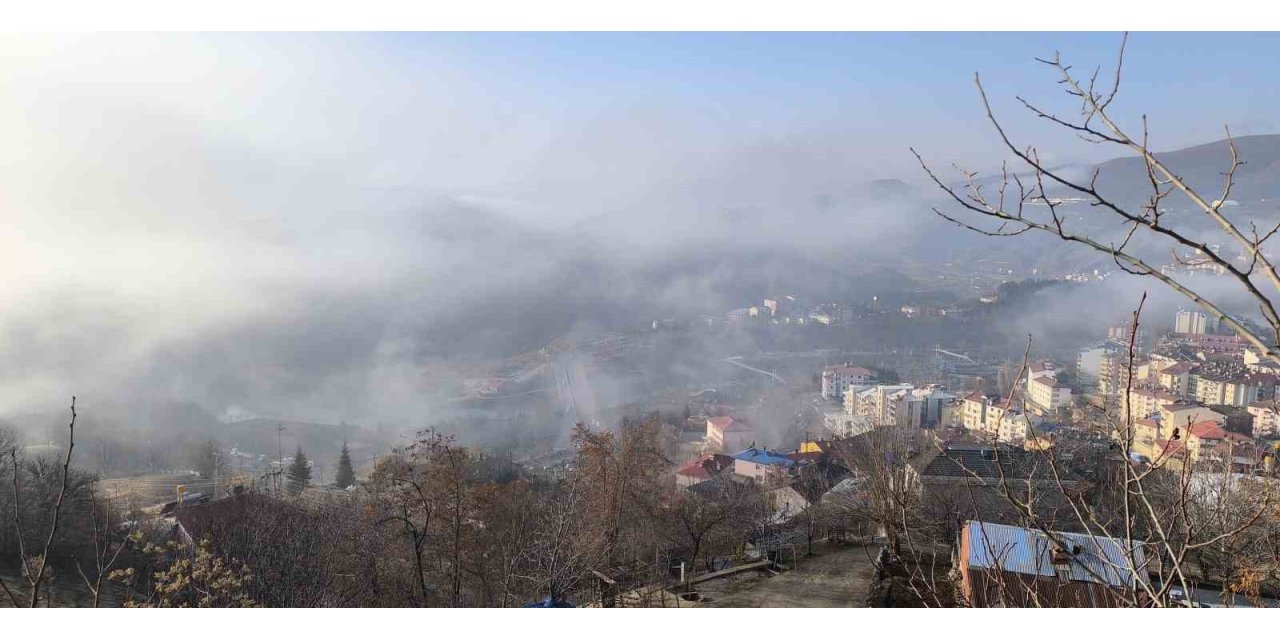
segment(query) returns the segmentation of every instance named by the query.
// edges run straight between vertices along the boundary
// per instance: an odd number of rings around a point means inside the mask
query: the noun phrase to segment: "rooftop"
[[[791,459],[788,455],[781,453],[753,447],[745,450],[734,455],[733,458],[737,460],[741,460],[758,464],[774,466],[791,467],[797,464],[795,460]]]
[[[734,416],[717,416],[708,419],[708,423],[716,429],[722,432],[739,432],[754,431],[755,427],[746,420],[740,417]]]
[[[1159,372],[1163,375],[1180,375],[1189,373],[1194,369],[1196,365],[1189,362],[1181,361],[1164,368]]]
[[[829,372],[834,374],[849,375],[868,377],[872,375],[871,371],[862,367],[847,365],[833,365],[825,368],[823,372]]]
[[[1065,578],[1071,581],[1090,582],[1129,589],[1135,578],[1146,580],[1146,562],[1142,544],[1114,538],[1067,532],[1049,532],[993,523],[971,521],[966,524],[969,534],[968,548],[964,550],[970,567],[999,570],[1027,575]],[[1054,565],[1054,552],[1059,543],[1062,547],[1059,558],[1068,557],[1068,562]],[[1129,571],[1130,553],[1137,567],[1135,571]]]
[[[1046,467],[1039,458],[1042,454],[1009,447],[995,447],[984,444],[957,444],[949,445],[929,462],[921,472],[921,477],[942,479],[947,478],[967,478],[998,479],[1002,477],[1013,480],[1026,480],[1035,475],[1038,467]]]
[[[706,479],[715,475],[732,465],[733,458],[722,454],[713,454],[689,462],[676,471],[677,475]]]

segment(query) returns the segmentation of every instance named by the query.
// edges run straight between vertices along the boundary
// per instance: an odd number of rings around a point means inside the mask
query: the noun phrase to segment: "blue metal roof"
[[[1059,575],[1052,562],[1052,541],[1043,531],[999,524],[971,521],[967,524],[969,531],[969,563],[972,567],[994,569],[1030,575],[1051,576]],[[1084,581],[1126,587],[1131,585],[1135,576],[1146,581],[1147,566],[1141,542],[1132,542],[1133,562],[1137,570],[1131,570],[1131,563],[1123,541],[1119,539],[1078,533],[1053,532],[1053,536],[1073,550],[1066,577],[1073,581]]]
[[[788,467],[796,465],[795,461],[787,457],[783,454],[753,447],[738,453],[733,456],[736,460],[742,460],[764,465],[768,465]]]

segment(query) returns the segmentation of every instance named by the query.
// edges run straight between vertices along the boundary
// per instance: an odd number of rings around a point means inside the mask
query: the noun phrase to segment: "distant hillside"
[[[939,219],[921,229],[923,238],[910,251],[927,261],[929,255],[948,255],[955,259],[1000,255],[1003,259],[1045,272],[1115,270],[1112,260],[1088,248],[1063,242],[1048,234],[1033,232],[1014,238],[991,238],[960,229]],[[1235,202],[1225,210],[1234,218],[1257,220],[1260,225],[1280,221],[1280,134],[1239,137],[1235,141],[1241,159],[1247,163],[1238,169],[1230,200]],[[1105,197],[1137,213],[1152,193],[1142,158],[1127,155],[1093,165],[1070,165],[1053,168],[1055,172],[1086,184],[1097,169],[1099,192]],[[1221,194],[1225,171],[1230,167],[1231,155],[1226,139],[1182,149],[1155,153],[1158,158],[1207,199],[1214,200]],[[1103,241],[1120,241],[1127,229],[1117,218],[1083,204],[1069,204],[1061,208],[1072,229]],[[1174,193],[1163,202],[1171,222],[1194,232],[1216,233],[1213,222],[1201,214],[1185,197]],[[1130,251],[1161,261],[1168,259],[1168,246],[1140,237],[1128,246]],[[993,227],[976,214],[960,211],[958,205],[935,193],[935,205],[986,228]],[[1081,195],[1063,186],[1047,185],[1050,197],[1068,197]],[[997,188],[998,177],[987,176],[978,180],[989,194]]]
[[[1264,201],[1280,201],[1280,135],[1257,135],[1236,138],[1235,142],[1240,158],[1246,163],[1237,170],[1231,199],[1238,201],[1243,206],[1255,206]],[[1231,153],[1226,139],[1174,151],[1155,153],[1156,157],[1166,164],[1193,188],[1212,199],[1220,194],[1224,180],[1223,175],[1231,166]],[[1106,196],[1130,203],[1144,201],[1150,191],[1144,161],[1135,156],[1117,158],[1099,164],[1099,191]]]

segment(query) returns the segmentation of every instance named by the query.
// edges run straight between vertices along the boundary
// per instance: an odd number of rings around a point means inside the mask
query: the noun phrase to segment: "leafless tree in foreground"
[[[1031,231],[1051,234],[1068,243],[1083,246],[1108,256],[1126,273],[1154,278],[1196,303],[1271,360],[1280,363],[1280,316],[1271,298],[1280,293],[1280,274],[1273,260],[1264,253],[1262,246],[1280,230],[1280,224],[1260,230],[1254,221],[1232,221],[1222,209],[1232,195],[1237,170],[1244,164],[1228,129],[1226,133],[1230,156],[1220,193],[1214,199],[1189,185],[1151,150],[1147,120],[1144,114],[1140,135],[1123,129],[1108,111],[1119,94],[1127,33],[1121,45],[1111,84],[1100,83],[1098,68],[1085,79],[1056,54],[1052,59],[1037,59],[1051,70],[1068,95],[1079,102],[1081,112],[1075,117],[1057,116],[1020,97],[1017,101],[1035,116],[1066,129],[1089,143],[1117,147],[1142,159],[1150,192],[1144,204],[1135,209],[1105,195],[1098,190],[1099,169],[1085,182],[1047,165],[1036,148],[1015,142],[993,110],[980,77],[975,73],[975,81],[987,118],[1019,165],[1031,173],[1025,178],[1005,165],[994,189],[984,189],[976,173],[961,169],[965,185],[957,188],[942,179],[914,148],[910,149],[930,179],[959,207],[991,223],[984,226],[934,208],[935,214],[966,229],[989,236],[1016,236]],[[1224,310],[1221,296],[1203,294],[1184,280],[1168,274],[1129,247],[1138,236],[1169,246],[1176,262],[1209,266],[1227,275],[1257,307],[1271,330],[1265,334],[1251,329]],[[1071,224],[1050,190],[1066,192],[1088,201],[1091,211],[1101,212],[1123,226],[1124,235],[1115,241],[1080,231]],[[1216,242],[1175,226],[1163,204],[1174,194],[1186,198],[1247,260],[1237,263]]]
[[[76,564],[77,570],[92,596],[92,605],[94,609],[100,606],[103,581],[107,578],[127,545],[125,540],[117,540],[112,525],[112,504],[105,500],[100,504],[96,494],[96,483],[90,483],[89,488],[89,504],[92,533],[94,574],[91,579],[77,559]]]
[[[68,428],[68,441],[65,458],[63,462],[60,487],[55,501],[51,509],[51,524],[41,554],[34,556],[28,556],[20,517],[19,498],[20,494],[19,479],[21,474],[19,466],[16,445],[11,445],[8,452],[12,468],[13,511],[12,516],[18,543],[22,571],[30,590],[29,607],[33,608],[39,605],[40,589],[49,572],[48,567],[49,554],[57,535],[64,502],[67,495],[75,437],[76,409],[73,395],[70,407],[71,416]],[[13,605],[18,607],[18,601],[8,586],[4,584],[3,589]]]

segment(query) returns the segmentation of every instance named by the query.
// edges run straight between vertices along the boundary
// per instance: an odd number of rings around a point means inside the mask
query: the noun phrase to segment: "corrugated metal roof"
[[[1042,531],[1007,525],[969,521],[969,564],[974,567],[1000,570],[1030,575],[1059,576],[1052,562],[1052,541]],[[1136,571],[1130,571],[1130,560],[1123,540],[1077,533],[1053,532],[1053,536],[1072,549],[1073,553],[1065,575],[1061,576],[1073,581],[1086,581],[1128,588],[1136,573],[1140,580],[1146,580],[1146,563],[1141,543],[1131,543]]]

